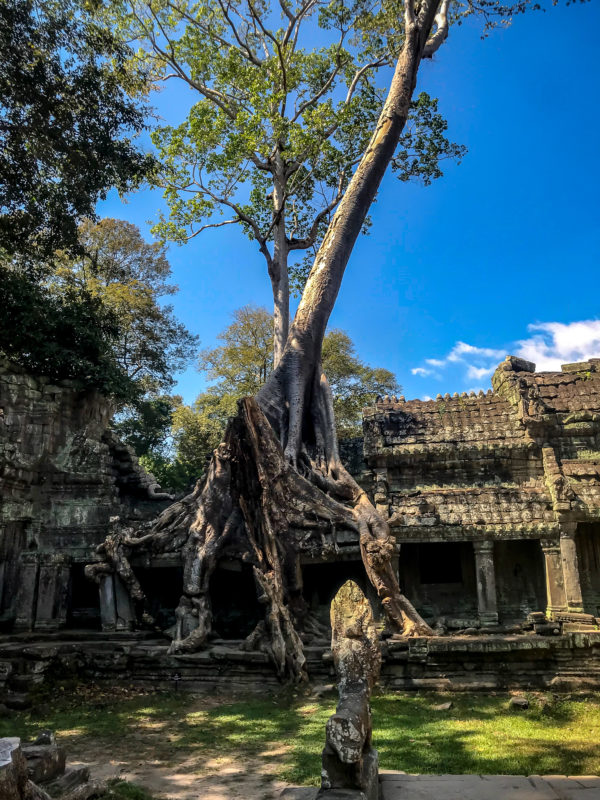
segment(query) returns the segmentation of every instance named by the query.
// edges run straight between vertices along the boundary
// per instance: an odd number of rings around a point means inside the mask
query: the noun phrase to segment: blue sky
[[[491,370],[508,352],[536,361],[540,369],[554,369],[560,363],[600,355],[600,237],[598,192],[600,185],[597,32],[600,22],[600,5],[594,1],[566,7],[564,3],[545,13],[530,13],[481,41],[479,27],[471,24],[454,29],[434,60],[423,65],[418,88],[440,98],[440,110],[449,122],[449,137],[469,147],[461,165],[449,165],[444,176],[429,187],[400,183],[391,172],[386,176],[372,213],[371,233],[358,240],[329,326],[347,329],[364,361],[394,370],[408,398],[489,387]],[[248,303],[270,306],[270,287],[262,259],[255,246],[233,227],[207,231],[183,247],[170,246],[170,259],[179,292],[173,299],[176,314],[201,340],[202,347],[213,346],[234,309]],[[160,194],[146,190],[130,196],[124,204],[113,194],[99,206],[99,214],[126,219],[139,225],[147,236],[162,204]],[[173,82],[154,100],[158,110],[170,124],[181,120],[191,95]],[[203,377],[191,368],[179,377],[178,390],[189,403],[204,387]]]

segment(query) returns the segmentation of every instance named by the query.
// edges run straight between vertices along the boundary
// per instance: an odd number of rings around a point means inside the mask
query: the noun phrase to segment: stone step
[[[10,691],[5,694],[3,703],[10,709],[19,710],[25,710],[31,706],[31,702],[28,693],[14,692]]]

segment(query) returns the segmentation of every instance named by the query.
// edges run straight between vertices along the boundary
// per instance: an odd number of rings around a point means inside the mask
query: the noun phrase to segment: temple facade
[[[423,402],[386,396],[364,412],[364,461],[360,480],[387,519],[398,541],[400,585],[425,618],[447,629],[504,625],[522,622],[530,612],[546,612],[551,619],[592,626],[600,614],[600,359],[563,366],[561,372],[535,372],[535,364],[510,356],[494,371],[491,391],[439,397]]]
[[[561,372],[536,373],[531,363],[509,356],[495,371],[488,394],[443,396],[429,402],[385,397],[364,411],[364,439],[343,443],[348,466],[388,521],[397,542],[396,564],[402,590],[440,634],[467,629],[509,629],[522,623],[531,612],[544,612],[569,626],[594,628],[600,612],[600,359],[564,366]],[[66,382],[56,386],[46,380],[33,378],[3,362],[0,366],[0,481],[3,495],[0,517],[0,623],[4,631],[55,631],[63,628],[128,631],[133,625],[133,613],[118,576],[108,574],[99,587],[84,577],[84,566],[98,559],[96,549],[110,531],[111,519],[128,526],[156,516],[169,502],[109,429],[110,407],[104,399]],[[298,544],[298,585],[314,618],[327,622],[331,600],[345,580],[354,579],[368,596],[377,614],[377,598],[366,580],[357,533],[333,530],[325,542],[302,539]],[[262,615],[250,564],[238,552],[224,550],[210,583],[215,628],[223,639],[242,640],[251,632]],[[141,556],[131,563],[147,597],[152,616],[163,631],[173,624],[183,582],[182,553]]]

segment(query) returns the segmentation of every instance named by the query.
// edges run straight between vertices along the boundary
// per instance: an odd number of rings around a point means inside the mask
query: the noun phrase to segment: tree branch
[[[436,29],[435,33],[431,34],[427,40],[423,52],[423,58],[431,58],[447,38],[449,29],[449,10],[450,0],[442,0],[435,18],[434,22]]]

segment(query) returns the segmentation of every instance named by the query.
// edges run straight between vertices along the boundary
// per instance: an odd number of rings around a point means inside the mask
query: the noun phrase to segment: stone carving
[[[368,800],[378,800],[378,756],[371,744],[372,725],[369,701],[371,691],[379,676],[381,665],[381,651],[370,605],[358,585],[352,581],[347,581],[338,592],[331,605],[332,647],[334,662],[338,679],[339,702],[336,711],[326,723],[326,743],[322,756],[322,783],[318,798],[348,798],[364,796]]]

